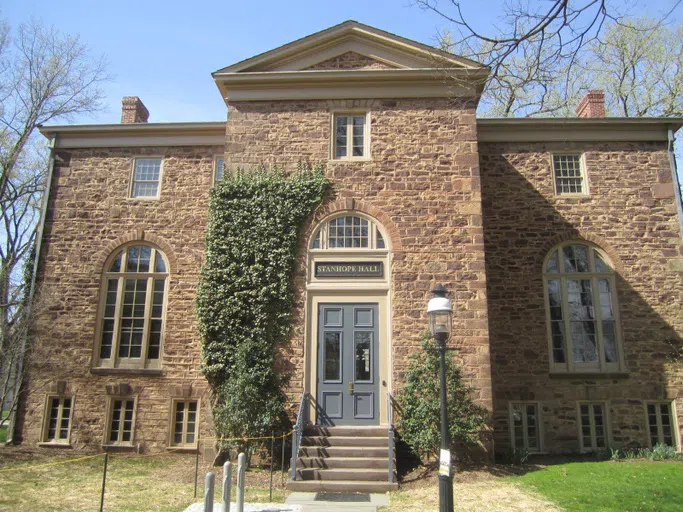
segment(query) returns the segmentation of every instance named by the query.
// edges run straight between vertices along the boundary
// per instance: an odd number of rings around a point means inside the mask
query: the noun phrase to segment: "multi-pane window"
[[[652,403],[646,403],[646,410],[650,444],[653,448],[657,443],[668,445],[673,447],[677,447],[677,443],[675,437],[675,426],[673,422],[676,421],[673,415],[671,402],[656,402]]]
[[[43,437],[43,442],[60,443],[68,443],[69,441],[71,422],[71,414],[73,407],[73,401],[72,397],[66,397],[52,396],[48,397],[45,429]]]
[[[560,195],[565,194],[587,194],[587,189],[585,181],[585,174],[583,168],[583,160],[581,154],[557,154],[553,156],[553,166],[556,194]]]
[[[368,156],[368,149],[367,147],[368,137],[367,114],[336,114],[333,118],[333,157],[336,159],[343,159],[364,158]]]
[[[197,401],[179,401],[174,401],[172,441],[172,446],[193,446],[196,442],[198,403]]]
[[[544,275],[546,294],[548,329],[551,357],[551,367],[555,370],[577,371],[588,370],[606,371],[619,369],[622,364],[620,356],[614,273],[605,256],[595,247],[585,244],[572,242],[564,244],[552,251],[546,260]]]
[[[109,266],[104,277],[103,304],[98,351],[99,366],[110,367],[143,367],[158,368],[160,355],[164,320],[164,306],[168,275],[167,265],[163,255],[158,249],[145,245],[130,245],[119,251]]]
[[[594,451],[605,448],[609,445],[608,438],[608,420],[606,414],[605,403],[579,403],[579,415],[580,445],[581,451]]]
[[[131,195],[133,198],[158,197],[159,191],[161,168],[161,158],[137,158],[135,163]]]
[[[111,398],[109,420],[107,432],[107,444],[132,444],[133,440],[135,405],[135,399],[131,398]]]
[[[223,178],[224,174],[224,157],[220,156],[215,158],[214,163],[214,172],[215,182],[219,181]]]
[[[537,403],[510,402],[510,422],[512,446],[515,449],[525,449],[531,452],[539,452],[542,450],[541,443],[541,433],[540,424],[539,407]]]
[[[342,215],[334,218],[324,223],[314,236],[311,245],[311,249],[386,249],[386,245],[382,234],[379,229],[371,220],[355,215]]]

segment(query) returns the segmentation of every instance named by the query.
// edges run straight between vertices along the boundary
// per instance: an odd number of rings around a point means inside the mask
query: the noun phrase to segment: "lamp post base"
[[[453,491],[452,482],[450,477],[445,475],[439,475],[439,504],[440,502],[439,512],[453,512]]]

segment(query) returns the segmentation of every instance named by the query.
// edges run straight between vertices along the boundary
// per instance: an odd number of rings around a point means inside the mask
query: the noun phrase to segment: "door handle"
[[[353,382],[349,382],[349,393],[351,396],[354,392],[354,386]]]

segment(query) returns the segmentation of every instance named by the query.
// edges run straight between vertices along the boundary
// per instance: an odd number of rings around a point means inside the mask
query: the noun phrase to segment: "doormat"
[[[366,493],[316,493],[314,501],[346,502],[370,502],[370,495]]]

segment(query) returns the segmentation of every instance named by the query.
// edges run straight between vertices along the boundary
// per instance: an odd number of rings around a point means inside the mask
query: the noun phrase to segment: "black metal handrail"
[[[308,413],[308,393],[303,391],[300,403],[299,409],[292,439],[292,453],[290,465],[291,477],[293,481],[297,479],[296,470],[296,463],[298,456],[301,440],[302,439]]]
[[[388,479],[390,483],[395,483],[394,459],[395,439],[394,441],[393,411],[392,402],[393,398],[390,392],[387,392],[387,408],[388,430]]]

